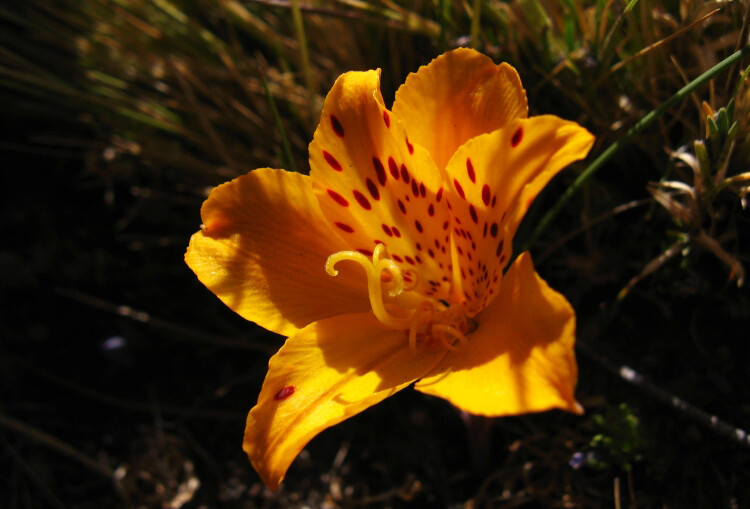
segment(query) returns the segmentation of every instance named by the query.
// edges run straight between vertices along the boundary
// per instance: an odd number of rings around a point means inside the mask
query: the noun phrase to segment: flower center
[[[412,270],[403,270],[389,257],[385,245],[377,244],[371,259],[365,255],[356,251],[340,251],[329,256],[325,266],[328,275],[335,276],[339,273],[334,266],[342,260],[354,261],[363,267],[367,276],[369,297],[373,313],[380,322],[392,329],[408,331],[408,341],[410,350],[415,353],[421,348],[434,348],[441,345],[450,350],[457,350],[469,344],[466,336],[476,328],[476,324],[466,313],[461,305],[450,306],[448,302],[428,297],[417,291],[420,274]]]

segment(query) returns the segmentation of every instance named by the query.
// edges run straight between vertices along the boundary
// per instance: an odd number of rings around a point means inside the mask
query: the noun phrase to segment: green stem
[[[300,51],[301,63],[303,70],[307,91],[311,118],[315,119],[315,92],[312,73],[309,61],[308,50],[301,11],[298,0],[291,0],[291,6],[293,19],[297,40],[300,47]]]
[[[281,141],[285,165],[288,170],[296,172],[297,168],[294,160],[289,142],[287,137],[274,99],[272,95],[263,69],[259,67],[259,71],[269,106],[271,110],[275,125]]]
[[[474,0],[473,5],[473,11],[471,23],[471,46],[474,50],[479,48],[479,38],[480,24],[481,12],[482,0]]]
[[[636,136],[653,123],[658,117],[688,96],[695,90],[750,54],[750,44],[728,57],[686,85],[658,107],[647,114],[624,134],[621,138],[611,145],[592,162],[584,170],[566,190],[549,211],[541,220],[532,234],[523,247],[522,251],[528,250],[552,221],[563,207],[582,186],[591,177],[610,159]]]

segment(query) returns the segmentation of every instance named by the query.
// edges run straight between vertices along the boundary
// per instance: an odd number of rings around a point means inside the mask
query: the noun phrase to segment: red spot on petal
[[[339,162],[328,152],[324,150],[322,152],[325,159],[328,164],[336,171],[342,171],[342,168]]]
[[[496,195],[494,196],[493,196],[491,204],[492,207],[495,207],[497,199],[497,195]]]
[[[504,240],[502,238],[498,244],[496,251],[496,256],[500,256],[500,255],[502,252],[504,244]]]
[[[406,211],[405,206],[401,200],[397,200],[399,201],[397,203],[399,208],[403,214],[406,214]]]
[[[436,202],[440,202],[443,194],[443,188],[440,188],[436,196]]]
[[[483,237],[487,237],[486,236],[488,228],[488,223],[486,222],[484,223],[483,232]]]
[[[423,197],[427,196],[426,195],[426,188],[424,184],[425,183],[420,183],[419,187],[420,195]]]
[[[470,205],[469,210],[472,221],[476,224],[478,224],[478,218],[476,210],[474,206],[475,205]]]
[[[381,161],[377,157],[373,157],[373,164],[376,172],[377,178],[381,186],[385,186],[387,176],[383,165]]]
[[[407,135],[405,140],[406,142],[407,148],[410,154],[413,154],[414,152],[414,148],[412,144],[410,142]]]
[[[404,181],[407,185],[410,181],[410,176],[407,168],[403,163],[401,166],[401,176]]]
[[[273,398],[277,401],[285,400],[294,394],[295,390],[294,386],[286,386],[278,391]]]
[[[401,237],[401,234],[399,230],[396,226],[394,226],[391,228],[394,236],[397,237]]]
[[[345,232],[349,233],[353,233],[354,229],[350,226],[347,224],[339,222],[336,222],[333,224]]]
[[[405,256],[405,258],[406,262],[412,265],[416,264],[415,263],[414,259],[409,256]]]
[[[398,166],[393,158],[394,157],[389,157],[388,162],[390,172],[394,179],[398,180],[399,178],[399,171]]]
[[[340,136],[338,137],[343,137],[345,133],[342,125],[338,119],[333,115],[331,115],[330,118],[332,128],[336,135]]]
[[[383,117],[385,124],[387,128],[390,128],[390,117],[387,111],[385,109],[383,112]]]
[[[359,249],[356,250],[356,251],[368,257],[373,255],[373,251],[361,248]]]
[[[464,191],[457,179],[454,179],[454,186],[457,192],[462,199],[465,199],[465,196]]]
[[[493,238],[495,238],[497,237],[498,229],[498,224],[496,223],[494,223],[491,225],[490,232]]]
[[[428,253],[431,258],[434,258],[435,256],[435,255],[432,249],[428,249]]]
[[[443,224],[443,229],[446,230],[448,229],[449,225],[449,221],[445,221]]]
[[[335,202],[344,207],[348,207],[349,203],[345,198],[335,191],[330,189],[327,190],[327,191],[329,195]]]
[[[403,261],[403,260],[399,255],[394,254],[390,256],[392,257],[391,258],[397,262],[402,263]]]
[[[489,185],[485,184],[482,189],[482,200],[485,205],[485,206],[489,206],[490,202],[490,190]]]
[[[419,195],[419,188],[416,180],[412,180],[412,187],[411,185],[413,195],[416,197],[420,196]]]
[[[466,163],[467,169],[467,173],[470,180],[474,183],[476,182],[476,177],[474,168],[470,158],[467,158]]]
[[[416,249],[419,251],[423,250],[422,249],[422,247],[420,243],[416,243]]]
[[[371,210],[371,205],[367,198],[360,192],[358,190],[354,190],[353,194],[358,203],[366,210]]]
[[[378,200],[380,199],[380,196],[379,191],[375,183],[369,178],[367,178],[366,181],[366,185],[373,199]]]
[[[419,233],[423,233],[423,228],[421,224],[418,220],[415,220],[415,224],[416,228],[417,229]]]
[[[522,127],[518,127],[518,128],[514,133],[511,139],[511,146],[515,148],[516,147],[517,147],[522,140],[523,136],[523,129]]]
[[[430,217],[434,216],[434,208],[433,204],[430,204],[428,208],[428,213]]]
[[[384,224],[382,224],[381,227],[387,236],[392,237],[393,235],[393,233],[391,229],[388,225]]]

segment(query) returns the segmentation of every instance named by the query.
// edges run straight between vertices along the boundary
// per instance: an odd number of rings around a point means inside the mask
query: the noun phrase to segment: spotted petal
[[[319,126],[310,147],[311,176],[323,213],[353,249],[369,256],[378,242],[385,244],[393,260],[412,275],[420,274],[419,288],[423,293],[444,297],[440,285],[450,279],[449,216],[442,193],[442,177],[426,150],[411,143],[403,126],[384,106],[379,88],[379,73],[375,71],[347,73],[339,77],[326,99]]]
[[[394,115],[403,122],[413,142],[426,148],[430,153],[438,168],[443,169],[455,151],[468,140],[478,135],[496,130],[515,118],[526,118],[528,110],[526,96],[515,68],[505,63],[496,66],[489,57],[468,48],[459,48],[435,58],[429,65],[421,67],[417,73],[411,73],[396,93],[393,109]]]
[[[577,369],[574,353],[575,313],[564,297],[550,288],[536,273],[528,253],[523,253],[516,260],[503,279],[498,296],[477,318],[479,326],[471,335],[465,350],[448,354],[432,372],[414,386],[420,391],[446,399],[459,408],[473,414],[492,416],[512,415],[558,408],[581,414],[584,409],[575,401],[574,392],[577,376]]]
[[[549,115],[512,120],[501,129],[475,137],[460,147],[448,163],[448,202],[451,207],[453,236],[457,251],[461,285],[470,310],[476,312],[484,308],[497,292],[502,272],[511,254],[513,237],[530,204],[552,177],[572,162],[586,156],[594,141],[593,136],[578,124]]]
[[[200,280],[229,307],[245,318],[279,334],[290,335],[312,322],[338,314],[370,309],[366,288],[359,269],[342,264],[340,276],[332,278],[325,271],[326,258],[334,252],[348,247],[323,217],[312,189],[309,177],[280,170],[260,169],[214,188],[200,210],[204,228],[192,237],[185,259]]]
[[[323,430],[360,412],[402,389],[432,369],[444,354],[437,350],[413,353],[409,350],[404,332],[384,328],[370,312],[339,316],[314,323],[290,337],[276,355],[271,358],[268,372],[256,406],[249,412],[244,441],[244,450],[268,487],[277,489],[292,461],[309,440]]]

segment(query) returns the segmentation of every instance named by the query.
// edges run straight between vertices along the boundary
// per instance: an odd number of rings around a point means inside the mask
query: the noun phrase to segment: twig
[[[644,48],[627,58],[613,65],[608,72],[601,77],[597,83],[597,85],[610,76],[610,75],[626,65],[633,60],[638,58],[657,48],[676,37],[691,29],[696,25],[711,17],[720,11],[721,9],[717,8],[687,26],[652,44]]]
[[[736,427],[722,420],[716,415],[711,415],[694,406],[650,381],[634,369],[626,365],[618,366],[597,353],[584,342],[580,340],[576,345],[578,350],[591,360],[616,376],[642,390],[655,399],[673,408],[690,419],[724,437],[747,448],[750,448],[750,437],[746,431]]]
[[[154,405],[135,401],[127,400],[103,393],[90,388],[62,378],[28,363],[24,360],[7,354],[6,358],[39,376],[48,380],[55,384],[66,388],[92,400],[111,406],[137,412],[154,414]],[[245,415],[239,412],[232,412],[207,408],[191,408],[167,405],[159,408],[162,415],[178,416],[184,419],[195,418],[235,421],[244,419]]]
[[[194,330],[154,316],[147,312],[135,309],[125,305],[120,305],[106,301],[97,297],[91,296],[75,290],[56,286],[55,292],[63,296],[101,310],[111,312],[138,322],[147,323],[156,328],[176,333],[182,338],[209,343],[220,346],[248,350],[261,351],[268,354],[273,354],[278,348],[271,346],[245,340],[238,340],[217,336]]]
[[[8,452],[37,487],[47,498],[52,505],[57,508],[65,509],[65,507],[62,503],[38,476],[34,470],[19,454],[8,441],[5,437],[3,433],[0,433],[0,442],[4,445]]]
[[[109,479],[113,479],[114,471],[108,466],[90,458],[76,449],[51,435],[38,429],[6,415],[0,413],[0,426],[24,435],[55,450],[64,455],[80,463],[101,475]]]
[[[634,200],[617,206],[575,229],[562,237],[553,245],[540,255],[535,257],[535,263],[540,264],[556,250],[573,238],[591,228],[597,224],[609,218],[637,207],[651,203],[654,201],[650,198],[643,198],[638,200]]]
[[[666,250],[647,264],[641,272],[630,280],[622,290],[621,289],[617,296],[617,300],[620,301],[625,298],[625,297],[635,284],[645,277],[656,271],[665,263],[681,252],[681,251],[689,242],[685,239],[680,239],[674,243]]]
[[[199,121],[218,153],[222,158],[227,166],[234,169],[238,168],[231,157],[222,140],[215,130],[204,110],[204,106],[199,103],[190,85],[184,76],[190,73],[184,64],[173,58],[169,60],[175,75],[189,102],[192,106],[197,116]]]

